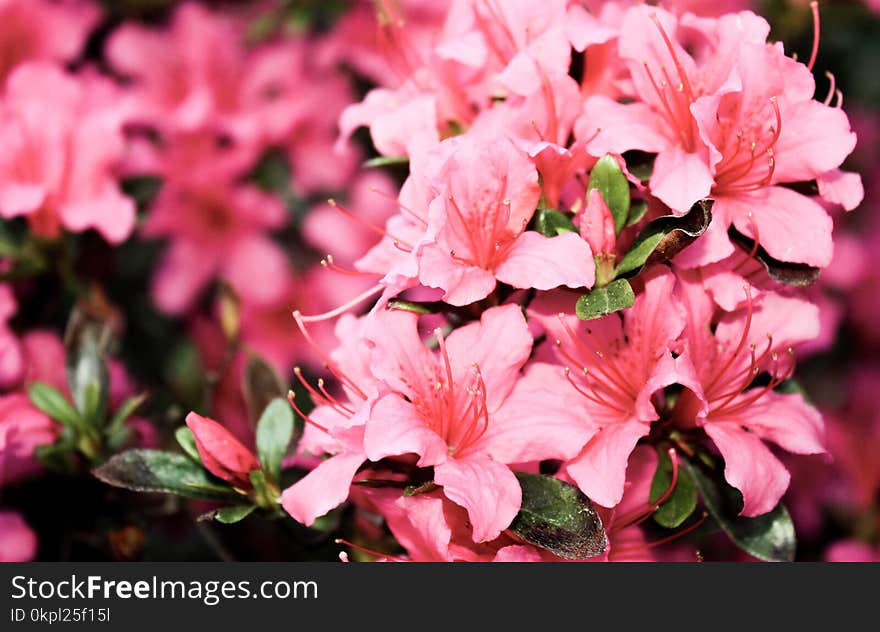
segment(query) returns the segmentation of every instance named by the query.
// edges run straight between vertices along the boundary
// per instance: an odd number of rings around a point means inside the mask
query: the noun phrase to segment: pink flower
[[[33,475],[40,471],[41,467],[32,454],[37,446],[53,443],[60,429],[51,419],[31,405],[27,395],[19,393],[0,395],[0,487]]]
[[[772,510],[788,487],[790,474],[762,441],[769,440],[790,452],[801,454],[817,454],[825,451],[823,422],[820,414],[797,393],[783,394],[773,390],[793,373],[794,365],[793,348],[819,333],[818,310],[804,300],[765,293],[756,307],[750,297],[745,307],[716,319],[714,304],[700,286],[683,278],[679,286],[681,299],[688,311],[684,351],[676,360],[685,390],[678,399],[671,418],[683,429],[701,427],[714,442],[725,461],[725,477],[730,484],[741,491],[744,499],[743,516],[756,516]],[[762,373],[769,373],[769,384],[754,383]]]
[[[364,436],[365,455],[374,462],[393,455],[418,454],[418,467],[434,467],[434,481],[442,487],[446,497],[467,510],[475,542],[492,540],[509,525],[519,509],[521,498],[520,486],[507,464],[550,458],[571,458],[587,438],[583,425],[555,418],[556,401],[545,393],[540,379],[516,378],[531,353],[532,339],[519,306],[509,305],[488,309],[479,321],[457,329],[447,337],[438,329],[434,331],[440,354],[430,351],[419,337],[415,314],[397,311],[379,311],[372,315],[366,335],[372,345],[371,370],[383,383],[386,392],[373,404]]]
[[[7,324],[17,310],[17,303],[10,284],[0,284],[0,388],[6,389],[14,385],[20,380],[25,369],[25,361],[21,344],[16,335],[9,329]]]
[[[857,201],[834,193],[833,184],[842,176],[829,177],[855,146],[855,137],[842,110],[811,100],[815,87],[809,68],[783,55],[781,47],[765,43],[769,28],[765,21],[750,13],[726,15],[716,20],[699,20],[687,15],[679,20],[658,8],[638,7],[629,10],[618,45],[621,57],[628,60],[638,102],[630,105],[620,105],[603,96],[588,100],[581,129],[601,129],[587,146],[594,155],[636,149],[658,153],[650,183],[651,193],[676,211],[686,211],[695,200],[710,196],[716,199],[710,232],[682,256],[690,267],[715,261],[728,257],[733,248],[724,234],[730,225],[759,241],[771,256],[781,260],[825,267],[832,256],[831,219],[815,200],[778,184],[820,179],[827,193],[851,208]],[[685,43],[695,51],[693,56],[682,47]]]
[[[186,423],[195,436],[196,445],[205,468],[216,476],[240,488],[250,489],[249,472],[261,469],[258,461],[251,451],[243,445],[225,428],[214,420],[190,412],[186,418]]]
[[[147,237],[170,237],[170,243],[162,258],[153,281],[152,292],[157,305],[167,313],[178,314],[187,310],[204,287],[217,276],[228,281],[243,298],[266,305],[279,298],[284,291],[288,270],[287,258],[281,248],[264,233],[268,229],[279,228],[285,222],[286,212],[280,200],[249,185],[237,185],[224,181],[199,181],[169,181],[161,190],[143,227],[143,235]]]
[[[88,33],[95,25],[100,16],[96,6],[88,0],[65,0],[58,2],[47,0],[0,0],[0,89],[5,80],[18,65],[28,61],[40,61],[55,62],[60,65],[73,60],[83,47]]]
[[[867,543],[854,540],[842,540],[834,543],[825,551],[825,561],[832,562],[880,562],[880,548],[874,547]]]
[[[8,78],[1,108],[0,142],[5,149],[0,159],[0,216],[7,218],[26,216],[34,234],[42,237],[57,238],[63,228],[73,232],[81,232],[94,227],[110,243],[117,244],[125,240],[134,228],[135,216],[134,202],[120,192],[113,170],[124,150],[121,128],[126,108],[108,84],[94,76],[77,79],[47,64],[28,64],[18,67]]]
[[[419,278],[424,285],[444,289],[444,301],[456,305],[465,305],[483,299],[493,291],[498,281],[520,288],[550,289],[563,285],[574,288],[593,286],[595,271],[589,245],[572,232],[551,238],[525,229],[536,209],[540,196],[537,171],[529,160],[508,141],[487,142],[463,141],[445,164],[437,186],[440,193],[429,205],[430,221],[426,243],[418,249]]]
[[[576,296],[565,293],[539,298],[530,309],[530,315],[541,324],[556,347],[556,355],[565,368],[549,365],[543,369],[548,388],[568,402],[563,408],[571,419],[587,429],[589,441],[579,453],[565,465],[565,471],[592,500],[606,507],[616,506],[623,496],[628,458],[638,440],[648,434],[651,422],[658,419],[659,415],[652,400],[655,393],[679,381],[672,350],[686,322],[682,306],[672,297],[676,279],[670,272],[658,269],[644,274],[645,286],[630,310],[585,323],[571,313]]]
[[[0,562],[27,562],[32,560],[37,554],[38,543],[36,535],[18,512],[10,510],[0,510]]]

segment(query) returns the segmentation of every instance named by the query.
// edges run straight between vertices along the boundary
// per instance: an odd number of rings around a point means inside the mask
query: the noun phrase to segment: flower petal
[[[324,515],[345,501],[348,497],[353,478],[365,459],[365,454],[355,452],[339,454],[324,461],[302,479],[284,491],[282,495],[282,506],[293,518],[307,526],[312,525],[316,518]]]
[[[572,288],[591,288],[595,280],[595,267],[591,250],[589,244],[575,233],[567,233],[551,238],[534,231],[526,231],[515,240],[508,251],[505,258],[495,269],[495,277],[499,280],[520,289],[533,288],[546,291],[563,285]]]

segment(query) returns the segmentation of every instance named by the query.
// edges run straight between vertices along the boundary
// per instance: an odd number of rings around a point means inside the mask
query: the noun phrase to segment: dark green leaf
[[[287,393],[288,389],[273,367],[261,357],[251,354],[245,368],[243,389],[245,400],[248,408],[249,418],[255,423],[259,420],[267,406],[276,398],[285,398]]]
[[[281,463],[293,435],[294,427],[294,416],[290,405],[286,399],[276,398],[269,403],[259,420],[256,431],[256,446],[260,463],[271,481],[278,481],[280,476]]]
[[[576,315],[583,320],[592,320],[632,306],[635,298],[632,288],[626,279],[617,279],[605,286],[596,288],[578,298],[576,305]]]
[[[631,207],[626,224],[626,228],[633,226],[643,219],[648,209],[648,204],[644,201],[639,201]]]
[[[653,519],[661,526],[672,529],[681,525],[693,512],[696,508],[697,502],[697,493],[695,485],[689,473],[681,466],[678,470],[677,484],[671,494],[653,514]],[[649,502],[653,504],[665,494],[672,482],[672,462],[666,450],[658,448],[658,465],[653,478],[650,491]]]
[[[683,216],[664,216],[651,221],[641,232],[615,270],[617,276],[639,271],[646,265],[671,259],[705,232],[711,221],[712,200],[706,199],[698,202]]]
[[[616,231],[618,235],[625,225],[629,214],[631,200],[628,182],[617,161],[612,155],[606,154],[596,163],[591,171],[588,186],[588,191],[595,188],[599,190],[614,219]]]
[[[130,416],[141,406],[146,399],[146,394],[141,394],[129,398],[123,402],[114,415],[108,427],[108,432],[112,432],[121,429]]]
[[[265,473],[261,470],[254,470],[249,473],[249,479],[254,489],[254,499],[259,506],[266,508],[275,507],[280,500],[276,487],[268,481]]]
[[[806,264],[780,261],[770,256],[763,247],[758,246],[756,250],[754,240],[738,232],[732,225],[728,231],[729,239],[748,252],[755,251],[755,257],[765,268],[771,278],[780,283],[798,287],[808,286],[815,282],[820,274],[820,269]]]
[[[564,213],[554,209],[545,208],[537,211],[535,215],[535,230],[547,237],[553,237],[568,232],[578,232],[570,217]]]
[[[124,452],[113,457],[101,466],[93,470],[93,474],[100,480],[111,485],[136,491],[168,493],[193,498],[212,500],[227,500],[241,498],[233,489],[211,476],[199,465],[184,455],[156,450],[144,449],[136,449]]]
[[[33,405],[53,419],[66,426],[73,428],[80,428],[83,423],[79,413],[71,406],[62,393],[50,385],[40,382],[36,382],[31,385],[28,392],[29,398]]]
[[[233,524],[242,520],[251,514],[257,507],[253,505],[235,505],[221,508],[213,512],[213,519],[224,524]]]
[[[363,163],[363,167],[368,168],[374,168],[392,165],[409,164],[409,156],[379,156],[368,160]]]
[[[793,561],[796,550],[796,538],[794,526],[787,509],[780,503],[771,512],[752,518],[743,517],[739,515],[743,505],[742,496],[740,492],[726,483],[720,475],[720,469],[711,470],[704,465],[683,460],[682,464],[690,473],[708,512],[736,545],[751,555],[765,561]]]
[[[522,507],[509,528],[520,538],[529,543],[547,550],[564,559],[584,559],[601,554],[607,547],[607,539],[601,520],[591,502],[580,490],[569,484],[554,478],[538,474],[515,473],[522,489]]]
[[[180,426],[175,432],[175,438],[177,442],[186,454],[195,462],[201,464],[201,457],[198,450],[194,435],[188,426]]]

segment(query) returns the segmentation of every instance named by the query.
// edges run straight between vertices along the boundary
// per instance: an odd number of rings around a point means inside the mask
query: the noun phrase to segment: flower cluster
[[[770,24],[744,0],[648,2],[636,0],[358,0],[347,3],[129,3],[111,8],[94,0],[0,0],[0,448],[0,561],[76,556],[140,559],[187,523],[192,556],[430,561],[686,560],[709,559],[877,559],[878,419],[872,397],[876,386],[878,222],[867,213],[849,213],[877,194],[855,171],[875,170],[876,121],[853,109],[852,124],[833,74],[819,80],[821,20],[816,2],[791,9],[806,40],[770,41]],[[46,489],[56,489],[52,512],[82,498],[68,535],[44,537]],[[181,496],[192,502],[157,505],[114,495],[110,486]],[[270,518],[221,534],[223,526],[253,514]]]

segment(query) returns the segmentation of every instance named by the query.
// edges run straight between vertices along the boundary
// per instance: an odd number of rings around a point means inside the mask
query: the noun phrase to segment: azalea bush
[[[880,416],[872,398],[880,386],[876,175],[878,7],[856,3],[521,0],[432,0],[203,2],[163,0],[0,0],[0,560],[647,561],[880,560]]]

